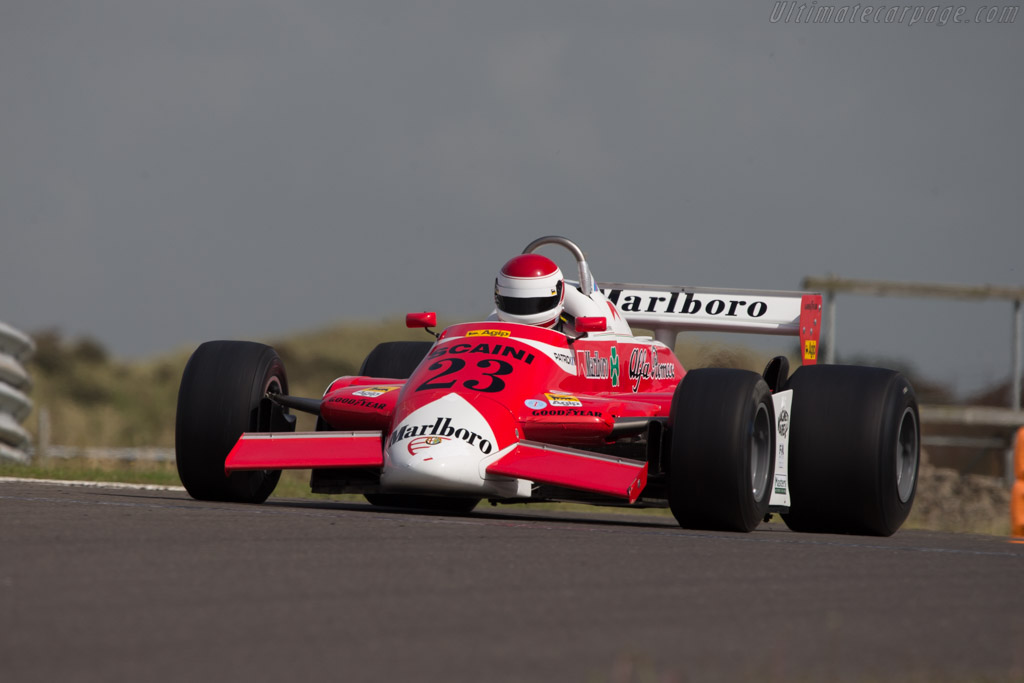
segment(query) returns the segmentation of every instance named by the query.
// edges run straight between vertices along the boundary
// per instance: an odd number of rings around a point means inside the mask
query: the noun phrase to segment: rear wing
[[[630,325],[653,331],[656,339],[673,349],[677,333],[681,331],[710,331],[799,336],[803,364],[815,364],[817,359],[823,297],[818,293],[791,291],[723,289],[613,283],[598,283],[597,287],[608,300],[615,304],[621,314]]]

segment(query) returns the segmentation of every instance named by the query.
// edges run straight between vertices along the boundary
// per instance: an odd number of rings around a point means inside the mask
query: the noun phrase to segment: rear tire
[[[792,503],[789,512],[781,516],[793,531],[889,536],[897,531],[909,515],[916,491],[920,440],[918,406],[913,389],[906,377],[895,371],[869,367],[816,365],[798,368],[786,385],[793,390],[789,475]]]
[[[288,385],[283,363],[271,347],[251,342],[213,341],[200,345],[186,364],[178,394],[175,443],[177,469],[183,485],[193,498],[200,500],[261,503],[272,493],[280,477],[281,470],[237,472],[228,477],[224,470],[225,459],[243,432],[294,431],[294,417],[264,397],[268,390],[287,395]]]
[[[433,346],[432,342],[405,341],[384,342],[375,347],[363,362],[360,372],[363,376],[399,379],[408,379]],[[424,495],[379,493],[365,495],[366,500],[374,506],[424,510],[457,514],[463,514],[472,511],[481,500],[477,498],[458,498]]]
[[[671,438],[669,472],[669,502],[674,516],[683,528],[726,530],[748,532],[756,528],[768,510],[775,466],[774,411],[770,392],[766,383],[758,374],[749,371],[717,368],[693,370],[687,373],[675,390],[670,416]]]

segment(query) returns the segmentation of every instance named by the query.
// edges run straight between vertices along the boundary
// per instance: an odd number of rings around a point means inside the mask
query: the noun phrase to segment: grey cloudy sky
[[[463,318],[490,311],[493,276],[500,264],[537,236],[562,233],[582,244],[599,280],[794,290],[804,275],[833,273],[849,277],[1024,286],[1024,15],[1011,24],[802,24],[770,21],[775,1],[342,2],[322,0],[68,0],[0,3],[0,319],[25,330],[56,326],[69,335],[94,335],[121,356],[144,356],[212,338],[265,337],[352,319],[372,319],[425,309]],[[932,377],[956,381],[966,390],[1006,377],[1010,363],[1011,305],[840,297],[840,353],[906,357]]]

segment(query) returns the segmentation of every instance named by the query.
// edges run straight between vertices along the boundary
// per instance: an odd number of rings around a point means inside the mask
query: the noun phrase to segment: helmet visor
[[[556,286],[556,294],[545,297],[533,297],[525,298],[495,295],[495,301],[498,309],[506,313],[516,315],[529,315],[544,312],[555,309],[561,301],[563,284],[560,280]]]

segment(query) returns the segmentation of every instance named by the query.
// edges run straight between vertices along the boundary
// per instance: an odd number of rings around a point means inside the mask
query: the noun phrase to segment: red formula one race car
[[[184,487],[196,499],[261,503],[271,494],[283,469],[310,469],[313,493],[361,493],[373,504],[468,513],[483,498],[493,502],[572,501],[611,505],[668,507],[684,528],[751,531],[771,512],[779,512],[792,530],[891,535],[905,522],[915,495],[920,444],[917,401],[910,383],[898,372],[868,367],[815,365],[822,303],[820,294],[595,283],[582,251],[569,239],[544,236],[503,267],[495,286],[496,311],[485,321],[452,325],[430,342],[382,342],[367,356],[359,375],[333,380],[321,399],[290,397],[285,370],[273,348],[251,342],[217,341],[201,344],[186,365],[177,402],[176,463]],[[799,336],[804,362],[790,377],[786,358],[772,358],[763,373],[717,367],[685,371],[672,351],[677,332],[686,330],[716,330]],[[577,260],[579,282],[564,281],[554,263],[535,251],[544,244],[566,247]],[[318,415],[316,432],[295,432],[293,409]],[[418,312],[407,317],[409,327],[434,327],[436,315]],[[635,336],[630,326],[653,331],[653,336]]]

